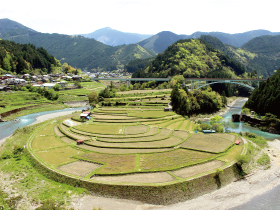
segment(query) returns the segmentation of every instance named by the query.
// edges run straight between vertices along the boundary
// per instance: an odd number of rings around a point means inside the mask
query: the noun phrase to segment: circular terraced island
[[[50,122],[41,127],[29,140],[28,148],[32,155],[45,167],[60,174],[88,183],[95,183],[116,186],[167,186],[188,181],[214,172],[218,169],[223,170],[233,164],[237,155],[241,154],[243,150],[243,142],[239,145],[235,145],[236,136],[231,134],[206,134],[194,132],[195,124],[187,119],[172,112],[165,112],[161,109],[155,108],[101,108],[94,111],[90,120],[85,122],[79,122],[79,112],[57,121]],[[77,140],[81,140],[81,144],[77,144]]]

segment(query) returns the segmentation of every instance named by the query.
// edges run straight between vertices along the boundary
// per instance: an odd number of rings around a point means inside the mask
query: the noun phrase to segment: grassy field
[[[176,169],[188,166],[188,165],[192,165],[215,157],[215,155],[208,153],[194,151],[182,149],[178,149],[172,151],[159,153],[157,154],[141,154],[140,157],[140,164],[139,168],[143,171],[162,171]]]
[[[144,118],[160,118],[170,116],[177,115],[172,112],[156,111],[142,111],[138,112],[135,112],[127,114],[130,116]]]
[[[70,162],[76,161],[75,160],[75,159],[71,157],[84,153],[83,151],[75,149],[69,146],[65,146],[63,147],[59,147],[46,150],[41,150],[36,152],[36,153],[43,161],[52,166],[56,166]]]
[[[122,134],[123,130],[123,126],[122,125],[118,125],[112,124],[114,125],[106,124],[99,124],[95,123],[93,124],[87,124],[80,126],[75,127],[76,129],[87,132],[91,133],[108,134]]]
[[[91,161],[97,163],[104,165],[101,167],[95,171],[94,170],[94,174],[118,174],[123,173],[134,172],[136,168],[136,155],[123,155],[107,154],[103,154],[91,152],[92,153],[88,153],[78,156],[78,158]]]
[[[219,153],[224,151],[234,143],[226,139],[217,137],[212,135],[202,134],[192,134],[190,138],[180,145],[181,147],[186,148],[204,151]]]

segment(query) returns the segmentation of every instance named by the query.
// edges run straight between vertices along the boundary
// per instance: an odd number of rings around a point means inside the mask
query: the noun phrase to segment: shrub
[[[270,159],[268,155],[269,154],[264,153],[263,154],[257,161],[258,164],[263,166],[267,166],[270,167]]]
[[[249,137],[250,138],[257,138],[257,135],[253,133],[249,132],[245,132],[245,136]]]
[[[223,133],[224,129],[223,131],[223,126],[217,123],[213,123],[212,125],[212,129],[219,133]]]
[[[245,155],[238,155],[236,158],[237,162],[241,165],[245,163],[248,163],[249,161],[249,156]]]
[[[244,108],[244,110],[243,108],[241,113],[248,115],[250,115],[250,110],[248,108]]]
[[[200,126],[201,130],[210,130],[211,129],[211,125],[206,123],[202,123]]]

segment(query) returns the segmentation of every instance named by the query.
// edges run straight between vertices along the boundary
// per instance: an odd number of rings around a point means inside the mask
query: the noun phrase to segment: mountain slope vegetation
[[[279,107],[280,103],[280,85],[279,87],[280,79],[280,69],[278,69],[276,73],[267,79],[267,81],[261,83],[259,88],[256,88],[251,95],[245,105],[245,107],[249,108],[262,115],[266,115],[264,114],[269,113],[276,115],[279,119],[280,117],[280,111]]]
[[[71,36],[59,34],[54,34],[40,33],[23,26],[20,24],[10,20],[2,19],[0,21],[1,29],[0,34],[1,32],[0,38],[24,44],[25,43],[30,43],[38,47],[42,47],[58,59],[62,63],[67,63],[74,67],[91,70],[94,69],[112,70],[124,67],[125,64],[134,59],[139,58],[146,58],[155,56],[154,52],[145,49],[136,44],[113,47],[106,45],[93,39],[89,39],[82,36]],[[15,25],[13,30],[4,29],[9,27],[9,23]]]
[[[35,69],[39,69],[44,73],[50,73],[56,71],[59,66],[60,68],[60,63],[42,47],[38,48],[31,44],[20,44],[13,42],[2,40],[0,40],[0,73],[11,73],[16,72],[17,74],[30,73]]]
[[[170,46],[162,53],[157,55],[157,57],[146,66],[144,70],[138,69],[135,73],[134,71],[133,77],[145,77],[156,78],[161,77],[165,78],[171,76],[178,75],[182,75],[186,78],[199,78],[208,77],[233,78],[237,75],[241,75],[245,73],[245,69],[242,65],[220,51],[216,49],[209,44],[205,41],[201,39],[189,39],[178,41]]]
[[[240,48],[238,48],[228,45],[223,44],[220,40],[215,37],[209,36],[201,36],[201,38],[210,44],[217,49],[218,49],[226,54],[230,57],[236,60],[244,65],[249,73],[256,72],[257,70],[258,75],[266,78],[274,74],[275,70],[280,67],[280,36],[278,35],[276,36],[263,36],[255,38],[251,40]]]

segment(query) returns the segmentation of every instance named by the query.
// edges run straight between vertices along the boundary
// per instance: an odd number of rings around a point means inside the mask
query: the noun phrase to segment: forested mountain
[[[163,31],[147,39],[138,42],[139,45],[143,47],[151,50],[157,53],[161,53],[170,45],[181,39],[186,39],[189,37],[186,35],[178,35],[174,33],[167,31]]]
[[[171,32],[165,31],[166,32],[161,32],[149,38],[138,43],[141,46],[149,49],[152,50],[157,53],[162,53],[168,46],[181,39],[189,39],[193,38],[194,39],[199,38],[203,35],[209,35],[217,38],[223,42],[225,44],[230,45],[236,47],[240,47],[245,43],[254,38],[257,37],[265,35],[280,35],[280,32],[272,32],[265,30],[255,30],[253,31],[245,32],[243,33],[231,34],[219,32],[196,32],[190,35],[178,35]]]
[[[123,68],[126,63],[137,58],[146,58],[155,56],[154,52],[145,49],[136,44],[129,45],[125,45],[114,47],[106,45],[93,39],[89,39],[81,36],[71,36],[59,34],[50,34],[37,32],[8,19],[1,19],[0,24],[1,28],[0,33],[1,33],[0,38],[13,41],[19,43],[29,43],[33,44],[37,47],[43,47],[51,54],[63,63],[65,62],[76,68],[89,69],[87,70],[95,69],[112,70],[120,68]],[[12,30],[8,30],[11,23],[13,25]]]
[[[279,110],[280,102],[280,69],[278,69],[276,73],[267,79],[267,81],[260,84],[260,87],[255,89],[252,94],[249,98],[245,105],[245,107],[249,108],[262,115],[266,115],[264,114],[269,113],[276,115],[279,119],[280,117],[280,108]]]
[[[220,40],[215,37],[209,36],[201,36],[201,39],[205,40],[214,47],[218,49],[228,55],[229,57],[233,58],[241,63],[246,67],[248,73],[249,72],[257,71],[259,76],[263,76],[266,78],[274,74],[275,70],[280,67],[280,35],[275,36],[263,36],[255,38],[246,43],[240,48],[236,48],[232,46],[223,44]]]
[[[0,74],[7,73],[11,73],[16,72],[17,74],[30,73],[35,69],[39,69],[44,73],[50,73],[55,71],[56,67],[60,67],[60,63],[42,47],[36,49],[35,45],[29,44],[20,44],[4,40],[0,40]]]
[[[88,34],[80,34],[83,36],[87,38],[93,38],[100,42],[104,43],[104,44],[112,46],[116,46],[126,44],[134,44],[144,39],[146,39],[152,36],[153,35],[145,35],[133,33],[127,33],[112,29],[109,27],[104,28],[100,29]]]
[[[135,72],[136,70],[140,68],[142,69],[147,66],[148,63],[154,59],[155,58],[147,58],[145,59],[136,59],[131,61],[127,64],[125,65],[124,70],[131,73]]]
[[[245,68],[241,64],[230,58],[222,52],[216,49],[209,44],[205,41],[201,39],[189,39],[185,40],[180,40],[175,43],[171,45],[162,53],[157,55],[157,57],[146,66],[144,70],[138,70],[134,72],[133,77],[145,77],[156,78],[160,77],[165,78],[171,76],[178,75],[182,75],[186,78],[199,78],[208,77],[233,78],[237,75],[241,75],[245,73]]]
[[[183,75],[184,78],[227,78],[246,77],[250,77],[255,76],[254,73],[246,74],[245,67],[241,64],[215,48],[202,39],[187,39],[185,40],[180,40],[169,46],[164,52],[157,55],[155,59],[151,61],[142,70],[141,68],[135,71],[132,76],[134,78],[163,78],[172,77],[176,75]],[[244,96],[248,96],[248,89],[236,85],[228,84],[217,84],[210,86],[216,91],[220,93],[225,92],[226,96],[231,96],[237,93]]]

